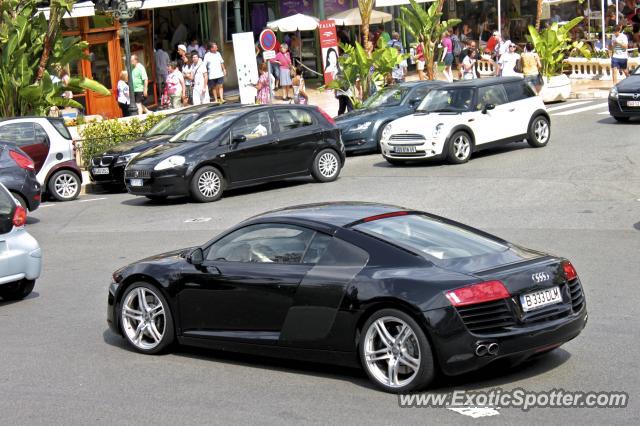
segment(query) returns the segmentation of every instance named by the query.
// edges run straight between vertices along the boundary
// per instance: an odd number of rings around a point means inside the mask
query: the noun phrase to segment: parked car
[[[411,114],[422,101],[429,91],[444,84],[440,81],[418,81],[402,83],[385,88],[377,92],[365,101],[362,108],[346,113],[335,118],[336,124],[342,131],[342,137],[347,153],[366,152],[380,152],[380,142],[382,130],[387,123],[404,116]]]
[[[232,108],[206,115],[172,138],[170,142],[148,150],[132,159],[125,170],[126,189],[132,194],[157,199],[175,195],[190,195],[198,202],[208,202],[218,200],[225,190],[298,176],[312,175],[317,181],[326,182],[336,180],[345,161],[344,146],[340,138],[340,132],[327,114],[317,107],[294,105],[262,105]]]
[[[37,179],[35,172],[35,166],[33,160],[23,151],[13,143],[5,142],[0,140],[0,181],[11,193],[14,198],[17,199],[21,206],[30,211],[34,211],[39,207],[41,200],[41,186]]]
[[[82,173],[75,160],[75,146],[69,131],[61,118],[41,117],[21,117],[0,120],[0,140],[13,142],[33,159],[37,178],[45,192],[49,194],[58,201],[68,201],[77,198],[81,190],[82,178]]]
[[[189,126],[198,119],[212,112],[239,106],[231,104],[220,105],[212,104],[205,104],[186,108],[165,117],[149,130],[139,139],[114,146],[100,155],[93,157],[89,169],[90,177],[92,181],[100,184],[124,187],[124,170],[129,161],[142,152],[167,142],[172,137]]]
[[[609,94],[608,103],[610,115],[616,120],[620,122],[626,122],[633,117],[640,117],[640,66],[638,66],[629,76],[612,88]]]
[[[437,372],[456,375],[475,370],[501,359],[517,362],[554,349],[578,336],[587,323],[586,300],[576,270],[568,260],[514,245],[482,231],[429,213],[386,205],[353,202],[320,204],[292,207],[259,215],[239,224],[198,247],[174,251],[138,261],[114,272],[108,295],[107,324],[139,352],[153,354],[167,349],[174,342],[191,345],[363,367],[375,385],[388,392],[414,392],[429,385]]]
[[[23,299],[33,291],[35,280],[39,277],[41,270],[41,250],[37,242],[24,228],[27,217],[27,210],[15,199],[4,185],[0,182],[0,296],[4,301]]]
[[[382,155],[390,164],[402,164],[409,160],[416,160],[432,158],[441,158],[455,164],[463,163],[469,160],[473,152],[499,145],[526,140],[533,147],[545,147],[549,141],[551,134],[550,118],[540,97],[519,77],[499,77],[474,80],[463,81],[439,87],[429,92],[414,113],[389,123],[382,132]]]

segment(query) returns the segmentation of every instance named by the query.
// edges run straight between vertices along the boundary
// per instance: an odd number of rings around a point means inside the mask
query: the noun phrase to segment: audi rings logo
[[[547,281],[551,279],[550,275],[544,272],[538,272],[540,273],[535,273],[531,275],[532,281],[535,283],[541,283],[545,281]]]

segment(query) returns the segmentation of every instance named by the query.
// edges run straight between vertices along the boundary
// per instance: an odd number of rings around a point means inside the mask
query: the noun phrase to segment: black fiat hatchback
[[[226,189],[248,186],[293,177],[310,175],[321,183],[336,180],[345,161],[344,146],[338,129],[330,116],[318,107],[294,105],[258,105],[232,108],[210,114],[198,120],[164,144],[144,152],[131,160],[125,171],[125,184],[129,193],[155,199],[163,199],[169,196],[180,196],[189,195],[198,202],[209,202],[218,200]]]

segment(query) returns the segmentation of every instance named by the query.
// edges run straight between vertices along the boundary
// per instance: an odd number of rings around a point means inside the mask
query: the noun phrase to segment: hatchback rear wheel
[[[55,173],[48,181],[48,191],[57,201],[70,201],[76,199],[80,193],[81,187],[81,181],[77,174],[68,170],[62,170]]]
[[[312,165],[312,174],[315,179],[320,182],[330,182],[336,180],[339,174],[341,166],[339,157],[335,151],[331,149],[324,149],[317,154]]]

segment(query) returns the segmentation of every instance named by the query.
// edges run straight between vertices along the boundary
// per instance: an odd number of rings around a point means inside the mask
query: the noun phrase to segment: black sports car
[[[612,88],[609,94],[608,103],[610,115],[619,122],[625,122],[634,117],[640,117],[640,65],[626,78]]]
[[[367,99],[361,109],[357,109],[335,118],[336,124],[341,130],[345,148],[348,153],[373,152],[379,151],[379,142],[385,125],[396,119],[412,114],[430,90],[445,84],[441,81],[418,81],[416,82],[407,82],[385,88],[376,93],[371,97]]]
[[[213,112],[229,108],[238,108],[237,104],[218,105],[214,104],[205,104],[186,108],[165,117],[149,130],[139,139],[122,143],[110,148],[101,155],[93,157],[89,169],[90,178],[94,183],[124,187],[124,171],[126,166],[131,159],[143,152],[167,142],[174,136],[189,126],[198,119]]]
[[[36,210],[40,206],[42,188],[36,177],[34,161],[13,142],[0,141],[0,180],[25,209],[32,211]]]
[[[328,182],[336,180],[345,161],[344,147],[340,138],[340,133],[333,121],[325,112],[316,107],[296,105],[259,105],[232,108],[210,114],[200,119],[165,144],[146,151],[132,159],[125,170],[125,182],[128,192],[134,195],[142,195],[155,199],[178,195],[191,195],[196,201],[205,202],[215,201],[221,197],[224,190],[294,177],[312,175],[317,181]]]
[[[406,392],[428,386],[437,370],[451,376],[479,368],[499,359],[521,360],[551,350],[576,337],[588,321],[585,299],[576,271],[568,260],[519,247],[479,230],[430,214],[387,205],[359,203],[335,203],[293,207],[266,213],[247,220],[198,247],[171,252],[136,262],[115,272],[108,296],[108,324],[138,351],[151,354],[162,351],[175,341],[183,344],[357,366],[362,365],[373,382],[385,391]]]

